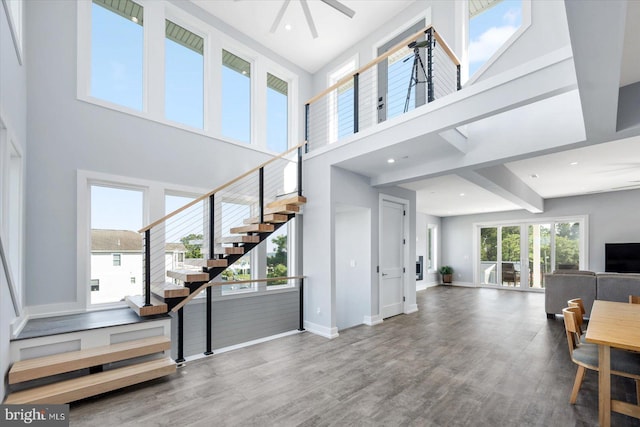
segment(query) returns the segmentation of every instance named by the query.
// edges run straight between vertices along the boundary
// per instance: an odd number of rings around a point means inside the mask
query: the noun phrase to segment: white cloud
[[[517,27],[510,25],[497,27],[492,27],[470,42],[469,49],[469,63],[484,62],[492,56],[506,41],[517,29]]]

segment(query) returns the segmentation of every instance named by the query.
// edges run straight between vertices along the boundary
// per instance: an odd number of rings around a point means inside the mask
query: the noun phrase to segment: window
[[[222,116],[221,120],[222,130],[222,135],[241,142],[247,143],[251,143],[251,63],[225,50],[223,50],[222,59]]]
[[[188,268],[200,271],[200,267],[187,265],[178,265],[178,263],[185,263],[185,260],[204,259],[206,253],[205,240],[205,202],[200,201],[168,219],[165,224],[165,271]],[[165,215],[173,212],[194,201],[197,196],[171,193],[165,195]],[[173,281],[167,275],[165,281]],[[176,257],[172,255],[177,252]]]
[[[109,186],[108,184],[91,184],[90,189],[90,213],[91,244],[90,251],[90,268],[89,277],[100,281],[101,286],[99,291],[91,292],[90,304],[119,302],[126,296],[131,294],[130,279],[133,275],[141,277],[143,265],[142,260],[142,236],[138,231],[143,225],[143,212],[144,194],[142,190],[138,189]]]
[[[132,284],[136,284],[136,277],[134,276],[133,275],[130,279],[130,283]]]
[[[129,0],[112,1],[108,0],[94,0],[92,5],[91,30],[91,95],[98,98],[136,110],[143,110],[143,52],[144,48],[143,7]]]
[[[435,271],[437,265],[436,254],[436,246],[437,238],[436,233],[437,225],[429,224],[427,228],[427,240],[426,267],[425,265],[427,271]]]
[[[469,66],[469,76],[473,75],[479,69],[509,40],[522,24],[523,18],[523,0],[489,0],[483,8],[470,8],[469,27],[469,46],[468,50]]]
[[[5,5],[5,9],[8,13],[8,21],[14,45],[18,58],[18,62],[22,64],[23,29],[22,27],[23,11],[23,0],[2,0]]]
[[[267,72],[267,148],[272,151],[279,152],[283,152],[287,150],[288,146],[288,83],[285,81]]]
[[[244,226],[244,220],[252,217],[251,212],[251,206],[238,200],[229,200],[221,202],[221,210],[220,231],[221,237],[227,237],[231,236],[230,229],[236,227]],[[222,276],[223,280],[231,281],[234,280],[247,280],[251,278],[251,254],[245,254],[223,272]],[[227,295],[242,292],[252,292],[257,291],[257,283],[243,283],[239,284],[221,285],[221,295]]]
[[[99,291],[99,287],[100,281],[99,279],[91,279],[90,282],[90,288],[91,292]]]
[[[198,128],[203,128],[204,115],[203,111],[204,83],[204,39],[190,31],[166,19],[165,24],[165,114],[167,119]]]
[[[266,278],[287,277],[289,269],[288,250],[289,246],[288,241],[288,225],[285,224],[271,234],[267,240],[267,265]],[[284,280],[267,282],[267,286],[273,286],[286,285],[288,281]]]

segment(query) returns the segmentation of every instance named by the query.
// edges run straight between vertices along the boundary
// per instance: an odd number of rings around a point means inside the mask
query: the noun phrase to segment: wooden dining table
[[[586,341],[598,345],[599,355],[599,422],[600,426],[610,427],[611,411],[620,413],[640,419],[640,406],[622,401],[611,399],[611,380],[610,349],[613,347],[627,350],[640,351],[640,304],[634,304],[596,300],[593,306],[589,320],[586,336]]]

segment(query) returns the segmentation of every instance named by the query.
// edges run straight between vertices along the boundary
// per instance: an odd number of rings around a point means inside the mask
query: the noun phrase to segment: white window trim
[[[472,84],[480,78],[484,73],[488,69],[501,57],[504,52],[510,48],[512,44],[521,37],[531,25],[531,0],[522,0],[522,12],[521,25],[501,46],[481,67],[477,69],[473,76],[470,77],[462,86],[464,87]],[[467,61],[466,66],[467,70],[464,74],[468,75],[468,70],[469,66]],[[466,24],[468,29],[470,20],[467,18]],[[467,50],[470,43],[467,39]],[[465,54],[467,59],[469,54]],[[470,34],[468,30],[466,34]]]
[[[76,276],[76,301],[65,305],[61,310],[67,312],[89,311],[126,306],[125,302],[118,302],[103,304],[91,304],[90,283],[91,248],[90,244],[91,238],[91,194],[90,190],[92,185],[101,185],[109,187],[143,191],[143,223],[147,225],[151,221],[165,216],[165,208],[164,197],[166,193],[181,194],[206,194],[209,190],[205,189],[123,176],[85,170],[77,170],[77,229],[76,258],[78,258]],[[142,289],[142,283],[136,285]]]
[[[490,221],[473,223],[473,234],[472,238],[473,242],[473,279],[474,283],[482,287],[497,287],[503,289],[509,289],[499,285],[492,285],[480,284],[478,273],[479,269],[478,266],[480,253],[479,252],[479,241],[480,229],[484,227],[519,226],[527,226],[535,224],[552,224],[553,227],[556,223],[578,222],[581,226],[581,230],[579,245],[580,249],[579,262],[579,268],[585,270],[589,270],[589,215],[574,215],[572,216],[554,217],[538,218],[526,218],[515,220]],[[533,292],[544,292],[544,289],[533,289],[529,288],[514,288],[510,290],[515,290]],[[552,228],[551,239],[552,252],[555,251],[555,230]],[[501,246],[498,246],[498,259],[500,259]],[[555,252],[551,258],[555,263]],[[521,249],[525,243],[521,241]]]
[[[288,147],[298,144],[299,118],[299,78],[297,74],[242,44],[221,31],[192,16],[183,10],[166,1],[134,0],[144,8],[143,107],[141,111],[125,107],[90,95],[91,79],[91,15],[92,1],[77,1],[77,99],[92,104],[141,118],[164,124],[186,131],[269,154],[275,153],[267,149],[265,136],[266,128],[266,118],[262,113],[266,107],[266,71],[270,72],[289,83],[288,119],[289,123]],[[205,39],[204,56],[204,116],[202,129],[165,119],[164,38],[164,19],[168,19],[192,31]],[[251,143],[236,141],[221,134],[221,122],[222,100],[220,95],[221,75],[221,52],[223,48],[235,53],[252,63],[251,94]],[[258,83],[264,79],[264,86]]]
[[[6,15],[10,32],[16,53],[17,60],[19,65],[23,65],[23,39],[24,41],[23,16],[24,4],[23,0],[2,0]]]
[[[432,257],[431,262],[432,260],[431,267],[427,268],[427,273],[433,273],[437,272],[438,268],[438,255],[437,257],[438,249],[438,226],[435,224],[427,224],[427,246],[429,241],[428,238],[428,234],[429,230],[432,230],[431,243],[431,248],[427,247],[427,261],[429,252],[431,252]]]

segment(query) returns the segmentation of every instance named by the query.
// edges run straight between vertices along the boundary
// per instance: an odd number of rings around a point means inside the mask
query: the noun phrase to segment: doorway
[[[382,319],[404,313],[404,251],[406,242],[405,233],[405,204],[397,201],[387,200],[382,200],[380,235],[380,275],[379,279],[380,287],[380,311]]]

